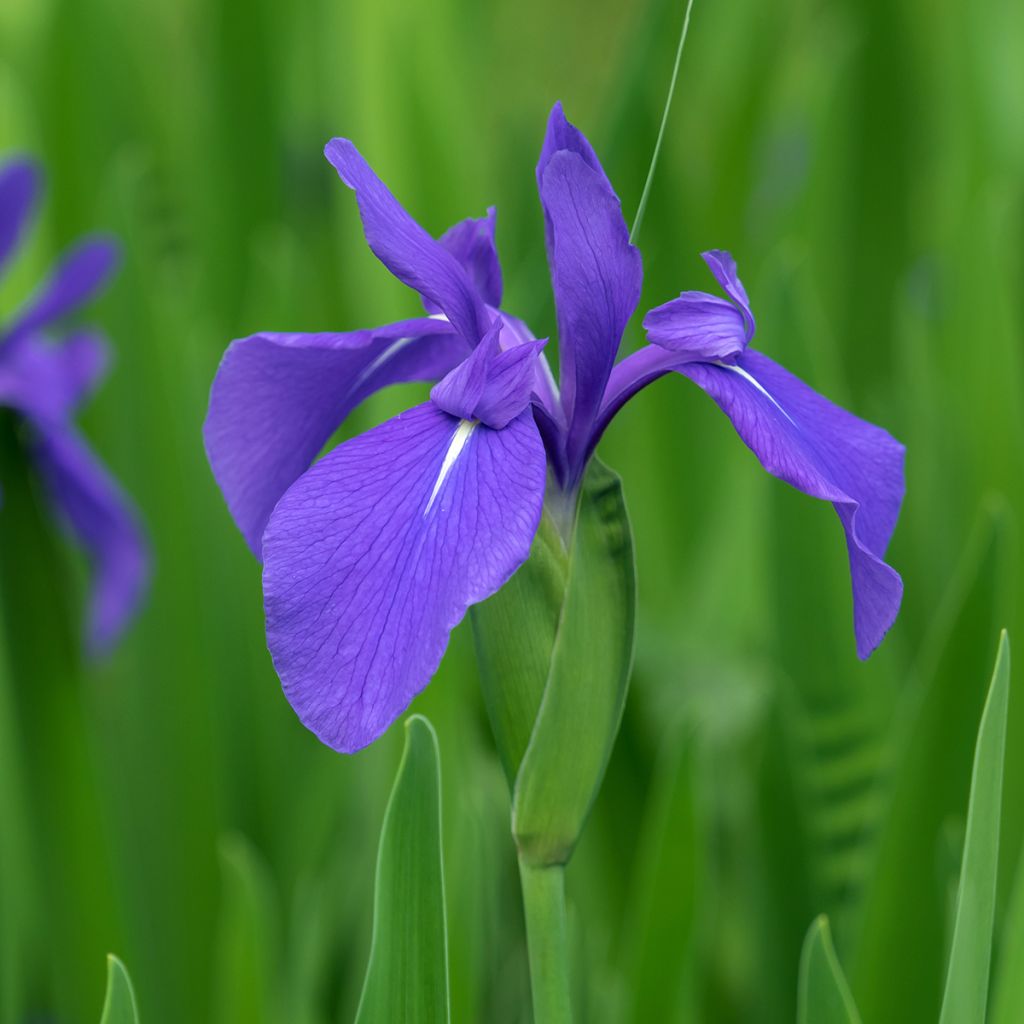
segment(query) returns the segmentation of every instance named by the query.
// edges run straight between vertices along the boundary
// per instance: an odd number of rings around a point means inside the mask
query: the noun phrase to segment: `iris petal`
[[[117,246],[110,239],[92,238],[81,242],[68,252],[43,286],[9,326],[4,335],[8,344],[12,344],[47,326],[56,320],[72,312],[92,298],[105,284],[115,269],[119,255]]]
[[[705,363],[686,363],[677,369],[704,389],[729,417],[740,436],[768,472],[805,493],[833,503],[846,535],[853,591],[854,624],[858,655],[864,659],[876,648],[895,619],[903,596],[901,578],[883,559],[898,516],[904,494],[904,447],[885,431],[834,405],[766,356],[749,349],[731,365],[721,366]]]
[[[546,473],[545,449],[528,410],[500,431],[454,418],[427,402],[335,448],[292,486],[276,507],[264,536],[264,585],[268,643],[286,695],[303,722],[329,746],[349,753],[373,741],[400,715],[437,670],[451,632],[470,606],[498,590],[526,559],[541,515]]]
[[[369,394],[392,383],[440,378],[465,357],[470,348],[445,322],[421,317],[376,329],[340,334],[258,334],[233,342],[226,352],[212,386],[203,435],[209,461],[235,521],[258,558],[263,530],[278,499],[310,465],[347,415]]]
[[[679,297],[649,311],[644,318],[643,326],[649,340],[686,358],[718,360],[732,357],[743,350],[747,342],[744,320],[740,310],[730,302],[712,295],[696,291],[682,292]]]
[[[114,643],[137,608],[148,574],[148,555],[135,512],[118,486],[88,448],[69,426],[49,422],[39,423],[35,456],[54,503],[86,550],[93,570],[87,632],[89,646],[94,653],[103,653]]]
[[[569,475],[574,478],[581,473],[591,434],[624,329],[639,300],[642,275],[640,255],[630,242],[618,199],[608,186],[605,178],[576,153],[564,150],[552,154],[544,171],[540,195],[551,226],[551,247],[549,255],[558,322],[561,396],[567,422],[566,459]]]
[[[30,218],[40,189],[40,174],[36,165],[27,159],[18,159],[7,162],[0,170],[0,272],[12,255],[20,240]]]
[[[484,303],[494,308],[500,307],[503,291],[503,277],[495,243],[496,209],[491,207],[484,218],[468,218],[454,225],[437,240],[463,266]],[[435,312],[432,307],[427,312]]]
[[[490,322],[480,298],[466,271],[456,258],[439,242],[430,236],[404,209],[349,140],[336,137],[326,145],[325,154],[345,184],[355,192],[368,244],[375,254],[393,274],[446,314],[451,323],[469,344],[475,345],[487,330]]]

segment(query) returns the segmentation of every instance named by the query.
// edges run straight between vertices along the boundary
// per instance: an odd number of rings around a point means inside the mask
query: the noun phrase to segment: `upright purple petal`
[[[475,345],[489,327],[490,320],[475,287],[461,264],[443,245],[429,235],[404,209],[349,140],[335,137],[326,145],[325,155],[345,184],[355,192],[368,245],[393,274],[444,312],[456,329],[470,345]]]
[[[593,148],[582,132],[567,120],[560,102],[556,102],[550,113],[540,156],[536,168],[537,191],[542,192],[544,174],[551,159],[556,153],[564,151],[575,153],[598,175],[610,192],[614,191]],[[545,209],[545,227],[549,253],[551,244],[550,229],[550,219]]]
[[[625,327],[639,300],[642,276],[640,253],[629,242],[629,235],[618,200],[603,177],[578,154],[563,149],[551,155],[543,174],[541,197],[551,228],[551,250],[549,255],[559,331],[561,395],[567,422],[566,459],[571,477],[582,473],[584,455]]]
[[[854,623],[858,655],[864,659],[876,648],[895,619],[902,597],[902,583],[898,574],[882,560],[898,517],[904,493],[904,448],[885,431],[858,418],[828,401],[766,356],[749,349],[731,365],[684,363],[677,370],[703,388],[729,417],[738,433],[768,472],[809,495],[834,503],[846,535],[853,589]]]
[[[749,341],[754,333],[755,326],[748,296],[744,287],[738,276],[736,263],[730,252],[723,250],[708,250],[701,254],[706,263],[720,285],[741,312]]]
[[[469,346],[445,322],[422,317],[378,328],[342,334],[257,334],[231,343],[213,382],[203,435],[209,462],[236,523],[255,554],[260,558],[262,533],[279,498],[311,464],[335,430],[363,399],[386,385],[406,381],[439,379],[468,354]]]
[[[546,473],[544,448],[528,410],[500,431],[453,418],[427,402],[332,450],[295,484],[278,503],[264,536],[264,587],[268,643],[286,695],[303,722],[330,747],[350,753],[372,742],[400,715],[437,669],[452,631],[470,606],[497,591],[526,559],[541,515]]]
[[[439,240],[440,244],[451,253],[466,271],[484,303],[496,309],[501,305],[503,290],[502,271],[495,244],[496,211],[494,207],[489,207],[486,217],[465,219],[452,226]]]
[[[649,311],[645,317],[643,325],[650,341],[692,360],[729,360],[746,347],[754,335],[755,324],[747,294],[738,276],[735,259],[725,250],[711,250],[701,254],[731,302],[700,291],[684,291],[676,298]]]
[[[82,441],[69,427],[49,422],[37,424],[39,431],[35,452],[41,474],[48,486],[53,503],[86,550],[92,569],[91,597],[87,626],[88,644],[93,653],[103,653],[114,643],[138,607],[148,575],[148,555],[134,511],[116,483]]]
[[[40,188],[40,174],[37,165],[32,161],[19,158],[8,162],[0,168],[0,272],[4,268],[17,246],[30,219]]]
[[[500,317],[465,361],[451,371],[431,390],[431,400],[442,410],[457,418],[477,420],[494,429],[502,429],[530,404],[537,375],[537,361],[546,341],[519,342],[503,352],[500,341],[504,325]]]
[[[118,248],[112,240],[101,238],[94,238],[78,243],[62,260],[47,281],[5,331],[4,338],[9,345],[27,337],[56,320],[72,312],[93,297],[104,285],[115,268],[118,260]]]

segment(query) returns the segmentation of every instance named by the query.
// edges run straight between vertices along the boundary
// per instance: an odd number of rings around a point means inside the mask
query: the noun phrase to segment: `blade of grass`
[[[105,999],[100,1024],[140,1024],[133,987],[126,968],[118,958],[111,954],[108,958],[107,985]]]
[[[833,946],[827,918],[822,914],[813,922],[806,937],[801,958],[799,983],[798,1024],[860,1024],[861,1020]]]
[[[940,1024],[960,1024],[967,1021],[984,1021],[987,1003],[997,876],[1003,775],[1010,674],[1010,654],[1008,634],[1003,630],[990,689],[982,715],[975,752],[955,923]]]
[[[385,1024],[401,1020],[409,1024],[447,1024],[449,1017],[447,930],[441,840],[440,766],[436,734],[426,718],[415,714],[406,721],[406,743],[382,827],[375,887],[373,938],[362,998],[356,1018],[357,1024]]]

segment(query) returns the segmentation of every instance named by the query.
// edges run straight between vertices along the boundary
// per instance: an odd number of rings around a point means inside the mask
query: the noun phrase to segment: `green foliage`
[[[522,860],[538,866],[566,863],[579,836],[601,782],[616,737],[627,692],[632,657],[635,608],[635,578],[631,530],[618,477],[594,459],[582,486],[571,540],[565,597],[551,658],[549,674],[535,724],[517,776],[513,796],[512,827]]]
[[[482,691],[498,749],[510,786],[514,784],[533,729],[550,671],[552,654],[566,592],[568,557],[564,544],[550,516],[546,511],[532,545],[530,558],[498,593],[471,610]]]
[[[406,721],[406,744],[382,827],[374,895],[373,942],[356,1024],[383,1024],[397,1020],[413,1024],[446,1024],[449,1020],[448,943],[441,845],[440,768],[436,734],[427,719],[415,714]]]
[[[116,956],[108,955],[107,988],[100,1024],[139,1024],[139,1017],[134,992],[130,978],[124,965]]]
[[[1010,653],[1008,636],[1003,631],[993,675],[981,720],[975,750],[955,921],[940,1024],[985,1020],[988,997],[990,964],[996,901],[1001,810],[1010,674]]]
[[[806,937],[801,958],[798,1005],[798,1024],[862,1024],[833,946],[827,918],[822,916],[813,922]]]
[[[859,1010],[867,1024],[936,1024],[953,930],[950,902],[976,733],[999,626],[1024,636],[1019,534],[1024,503],[1021,249],[1024,161],[1020,116],[1024,6],[1014,0],[968,3],[866,0],[697,3],[642,231],[645,293],[625,346],[640,344],[642,312],[688,288],[714,289],[696,253],[721,244],[735,253],[757,317],[756,346],[853,411],[887,427],[908,446],[908,499],[889,555],[906,582],[905,609],[883,647],[864,665],[853,655],[847,559],[833,511],[766,477],[712,403],[681,378],[652,385],[614,421],[599,454],[623,479],[637,558],[637,644],[631,691],[605,781],[565,876],[580,1019],[767,1024],[795,1019],[800,945],[813,914],[827,910]],[[542,337],[557,334],[533,172],[548,108],[556,98],[593,141],[629,215],[637,208],[658,128],[685,5],[584,0],[276,2],[224,0],[0,1],[0,152],[31,151],[46,164],[48,190],[39,228],[0,281],[2,319],[79,232],[108,228],[124,241],[124,270],[87,316],[111,337],[111,376],[83,411],[82,430],[140,505],[155,554],[154,588],[141,621],[109,661],[81,667],[74,651],[82,565],[12,473],[6,439],[0,448],[0,584],[7,672],[0,690],[0,1023],[94,1019],[103,998],[102,956],[116,948],[130,965],[148,1024],[217,1020],[226,942],[267,910],[278,939],[255,1018],[321,1024],[354,1019],[367,962],[373,863],[402,730],[354,758],[337,758],[296,723],[266,655],[258,568],[230,521],[203,455],[199,434],[211,377],[228,341],[256,330],[345,330],[415,315],[419,304],[366,250],[353,201],[320,154],[330,135],[350,135],[413,214],[435,234],[495,203],[508,308]],[[507,829],[506,789],[480,693],[470,628],[459,628],[436,678],[412,706],[433,721],[445,752],[444,829],[454,1019],[521,1024],[529,999],[519,880]],[[1020,869],[1024,823],[1024,701],[1009,702],[991,1014],[994,1024],[1023,1020]],[[270,896],[253,899],[217,855],[223,837],[241,835]],[[413,384],[373,398],[341,430],[348,437],[427,394]]]

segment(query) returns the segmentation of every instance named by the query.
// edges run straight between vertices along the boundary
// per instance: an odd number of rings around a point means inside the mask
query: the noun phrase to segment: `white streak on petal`
[[[394,341],[377,356],[371,363],[366,366],[358,376],[351,387],[349,393],[355,393],[369,378],[373,374],[417,338],[411,337],[404,337]]]
[[[459,424],[450,442],[444,457],[440,471],[423,514],[426,516],[430,511],[446,479],[473,432],[479,424],[479,421],[463,419]]]
[[[712,364],[735,373],[740,376],[751,384],[774,405],[783,416],[795,427],[798,426],[786,411],[768,391],[752,376],[745,370],[738,366],[716,361]]]

